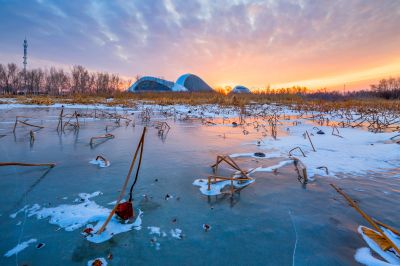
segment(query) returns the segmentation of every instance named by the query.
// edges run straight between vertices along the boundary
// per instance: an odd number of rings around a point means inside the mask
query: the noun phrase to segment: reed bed
[[[204,93],[200,92],[194,92],[190,93],[184,92],[153,92],[139,93],[117,92],[112,95],[96,95],[78,94],[66,96],[53,96],[41,95],[21,96],[13,95],[9,98],[15,99],[17,103],[26,104],[51,105],[55,103],[70,104],[104,104],[110,106],[117,106],[134,107],[137,103],[142,101],[160,105],[170,105],[179,104],[192,105],[215,104],[226,106],[243,106],[251,104],[267,104],[274,103],[288,105],[296,105],[298,109],[312,111],[321,111],[326,112],[343,109],[348,110],[355,110],[362,112],[377,110],[384,110],[400,112],[400,101],[396,100],[387,100],[379,98],[350,99],[340,101],[316,100],[308,99],[296,94],[260,94],[238,95],[226,95],[215,92]],[[3,98],[8,99],[3,94]]]

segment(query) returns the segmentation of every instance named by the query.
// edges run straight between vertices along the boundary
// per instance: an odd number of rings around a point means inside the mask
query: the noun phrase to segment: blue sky
[[[28,63],[30,67],[46,67],[55,66],[67,68],[79,63],[94,71],[109,71],[127,77],[138,75],[152,75],[174,80],[181,74],[189,72],[197,74],[214,86],[242,84],[251,87],[292,84],[315,86],[341,87],[344,82],[356,88],[361,87],[381,77],[400,75],[400,0],[353,0],[323,1],[311,0],[265,1],[229,0],[207,1],[186,0],[100,1],[21,1],[0,0],[0,63],[14,62],[22,64],[22,41],[26,35],[29,43],[29,56]]]

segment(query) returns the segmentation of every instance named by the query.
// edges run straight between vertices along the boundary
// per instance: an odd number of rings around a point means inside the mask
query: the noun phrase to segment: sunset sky
[[[73,65],[80,64],[94,71],[106,71],[116,73],[128,78],[138,75],[152,75],[175,81],[182,73],[196,73],[213,87],[240,84],[251,88],[264,87],[269,84],[273,87],[298,85],[313,88],[343,89],[343,84],[348,89],[368,88],[370,84],[383,77],[400,76],[400,0],[325,0],[261,1],[239,0],[216,0],[204,1],[186,0],[88,1],[0,0],[0,63],[16,62],[22,67],[22,41],[26,35],[29,44],[28,67],[47,67],[54,66],[68,69]]]

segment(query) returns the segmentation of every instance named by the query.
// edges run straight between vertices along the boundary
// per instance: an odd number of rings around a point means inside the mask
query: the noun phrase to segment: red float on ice
[[[134,217],[134,213],[133,209],[132,202],[128,201],[129,202],[126,202],[118,204],[115,212],[121,219],[126,220],[130,219]]]

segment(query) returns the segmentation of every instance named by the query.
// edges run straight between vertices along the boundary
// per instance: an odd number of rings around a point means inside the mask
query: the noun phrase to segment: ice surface
[[[25,206],[16,212],[10,215],[10,218],[16,218],[17,215],[22,212],[26,211],[28,209],[29,205],[25,205]]]
[[[293,161],[288,157],[288,151],[299,145],[305,152],[308,157],[304,158],[296,150],[295,155],[306,164],[310,175],[325,175],[324,171],[315,168],[323,165],[328,166],[330,176],[339,176],[343,173],[357,174],[357,176],[346,180],[334,180],[350,190],[354,189],[354,196],[360,196],[359,191],[363,191],[374,198],[374,204],[379,204],[387,216],[395,220],[397,213],[391,210],[394,202],[398,197],[399,188],[397,183],[391,181],[394,176],[399,164],[399,145],[387,140],[396,133],[372,133],[359,128],[339,128],[343,139],[330,134],[333,128],[318,126],[326,135],[317,135],[310,121],[303,119],[296,119],[303,123],[297,126],[292,126],[292,120],[278,125],[279,130],[285,130],[289,126],[288,136],[278,134],[278,139],[264,138],[258,147],[256,140],[260,140],[261,132],[255,132],[251,126],[246,126],[250,133],[246,136],[241,135],[242,126],[231,128],[231,121],[220,124],[216,127],[206,127],[194,121],[188,123],[177,120],[174,126],[174,134],[168,139],[167,144],[174,144],[176,153],[170,153],[170,147],[165,145],[167,157],[162,154],[150,156],[159,162],[158,168],[153,167],[142,173],[149,178],[142,179],[143,193],[155,196],[155,201],[163,199],[166,193],[173,193],[180,196],[184,200],[180,202],[173,200],[148,214],[147,209],[154,206],[143,206],[146,215],[152,215],[151,220],[160,218],[159,222],[161,237],[156,233],[150,236],[151,233],[156,231],[156,226],[152,226],[143,234],[137,234],[137,240],[148,245],[149,238],[154,238],[159,241],[167,241],[172,238],[170,216],[179,208],[179,215],[183,217],[192,217],[194,212],[201,213],[205,204],[193,204],[191,200],[186,201],[185,199],[196,199],[191,190],[185,188],[194,180],[188,182],[187,177],[194,176],[204,178],[204,164],[199,164],[191,170],[188,164],[183,164],[180,171],[175,173],[168,167],[175,165],[185,159],[189,155],[201,162],[207,162],[217,153],[229,154],[235,152],[231,157],[250,157],[258,160],[253,173],[260,171],[270,172]],[[92,198],[82,195],[73,204],[68,200],[63,200],[63,194],[56,195],[65,205],[44,205],[54,199],[54,192],[60,190],[46,189],[48,185],[58,185],[61,190],[72,199],[71,195],[79,191],[79,186],[64,187],[66,171],[60,168],[61,171],[51,172],[48,178],[41,183],[41,187],[28,196],[30,205],[18,205],[18,209],[12,210],[13,214],[7,209],[1,210],[4,219],[8,227],[18,231],[22,229],[14,224],[20,224],[24,214],[43,219],[46,213],[44,233],[53,236],[57,234],[64,239],[62,246],[51,237],[46,242],[48,247],[56,248],[63,252],[76,248],[76,241],[71,241],[71,237],[75,236],[86,227],[96,228],[101,225],[112,207],[107,204],[113,198],[107,198],[104,204],[97,205]],[[318,183],[308,189],[317,193],[309,193],[309,197],[303,197],[293,185],[293,180],[282,175],[278,181],[283,185],[273,189],[280,192],[273,197],[291,199],[292,192],[296,197],[291,200],[285,201],[285,206],[292,208],[296,211],[298,201],[303,203],[301,208],[302,216],[304,210],[304,217],[314,215],[314,209],[309,206],[318,207],[321,211],[315,219],[311,219],[318,230],[313,234],[303,234],[301,242],[308,246],[315,242],[315,235],[326,234],[333,241],[310,250],[302,249],[296,251],[296,262],[303,262],[300,257],[312,259],[315,265],[319,263],[347,265],[356,264],[353,257],[355,250],[348,246],[352,253],[335,251],[336,246],[346,246],[342,237],[336,237],[334,228],[328,224],[322,228],[318,228],[318,223],[323,222],[334,213],[324,209],[325,205],[329,203],[322,194],[331,189]],[[237,213],[238,218],[249,222],[249,226],[255,226],[260,213],[270,213],[270,219],[262,222],[269,226],[258,227],[257,232],[249,237],[240,237],[240,241],[258,252],[242,252],[239,257],[229,258],[228,251],[221,251],[226,259],[233,264],[235,259],[242,264],[253,259],[261,260],[268,256],[272,258],[276,265],[282,265],[291,260],[294,239],[294,235],[290,227],[290,220],[281,219],[277,211],[276,204],[262,204],[255,210]],[[138,104],[136,109],[127,109],[90,105],[70,105],[65,108],[74,108],[91,109],[128,110],[131,114],[140,112],[143,108],[150,107],[154,112],[155,117],[158,110],[174,108],[177,112],[177,117],[182,114],[186,114],[190,117],[210,117],[212,122],[220,123],[212,118],[224,117],[228,118],[237,116],[237,109],[233,108],[222,109],[216,105],[206,107],[202,106],[177,105],[173,106],[160,106],[149,104]],[[81,156],[75,160],[64,161],[63,166],[72,167],[83,165],[81,158],[87,158],[86,162],[79,170],[79,175],[70,176],[71,182],[79,184],[81,178],[90,176],[95,179],[96,175],[92,176],[94,167],[87,163],[94,154],[87,149],[87,136],[92,136],[92,130],[103,129],[106,122],[103,124],[86,123],[81,129],[77,144]],[[7,129],[0,129],[7,133],[13,127],[4,123],[12,124],[16,114],[23,114],[35,110],[38,116],[39,123],[53,121],[54,125],[47,130],[41,131],[44,140],[42,144],[54,144],[53,140],[56,139],[53,134],[59,112],[59,110],[40,110],[34,106],[26,105],[26,111],[12,110],[8,116],[6,110],[12,105],[2,105],[4,118],[10,121],[0,121]],[[188,226],[183,229],[191,238],[185,239],[183,246],[178,247],[174,245],[165,245],[165,254],[171,254],[171,246],[180,254],[196,251],[199,246],[196,241],[201,238],[204,231],[198,227],[205,222],[201,214],[199,218],[193,217],[193,223],[199,226]],[[224,246],[232,231],[241,230],[242,224],[229,223],[220,219],[219,208],[225,208],[224,204],[219,204],[218,208],[212,208],[217,215],[208,216],[207,223],[214,225],[220,224],[221,230],[216,230],[211,233],[216,235],[215,241],[217,245]],[[270,233],[267,228],[272,228],[285,224],[289,227],[278,232],[285,245],[280,248],[286,250],[285,254],[278,258],[273,256],[278,250],[263,237],[266,233]],[[21,159],[19,155],[27,159],[30,153],[26,153],[25,142],[17,139],[16,143],[7,141],[3,143],[10,159]],[[113,161],[124,161],[127,153],[119,148],[127,146],[125,140],[132,137],[131,130],[120,128],[120,145]],[[141,258],[139,264],[176,263],[175,256],[165,256],[161,259],[146,255]],[[108,227],[103,238],[94,238],[93,241],[103,241],[110,238],[114,232],[122,232],[125,224],[114,218],[111,223],[116,225],[118,230],[112,227]],[[4,253],[17,243],[15,233],[5,234],[2,249]],[[24,224],[25,240],[35,236],[35,226],[37,222]],[[18,200],[19,193],[14,193],[14,183],[7,184],[7,180],[3,178],[2,185],[12,189],[6,195],[13,200]],[[371,253],[369,248],[359,249],[355,257],[361,264]],[[268,197],[259,193],[254,193],[251,197],[252,202],[267,202]],[[174,179],[164,183],[163,174],[156,169],[168,169],[168,173],[174,173]],[[365,264],[372,265],[388,265],[377,255],[373,252],[374,259]],[[44,146],[36,145],[34,150],[36,157],[44,159],[43,154],[50,156],[54,155],[41,152]],[[302,136],[306,129],[309,133],[318,152],[313,152],[308,140]],[[65,142],[59,147],[67,157],[69,153],[70,142]],[[90,258],[86,256],[82,264],[93,258],[104,256],[101,252],[91,252]],[[23,181],[26,186],[30,185],[28,176],[16,181],[15,186]],[[187,143],[191,145],[190,149],[180,146],[183,137],[187,137]],[[220,259],[220,254],[211,254],[207,261],[214,261]],[[158,186],[146,182],[156,177],[160,181]],[[72,234],[53,230],[59,226],[67,231],[75,230]],[[350,216],[343,217],[344,224],[349,224],[354,217]],[[374,172],[382,171],[384,178],[380,174],[371,176],[367,175],[369,170]],[[265,153],[266,157],[257,157],[253,155],[255,151]],[[55,254],[45,258],[55,262],[59,259]],[[227,140],[222,140],[214,136],[227,133]],[[203,179],[200,185],[207,192],[207,180]],[[129,256],[129,249],[120,249],[121,254]],[[40,120],[41,113],[54,120]],[[179,262],[190,263],[190,258],[180,258]],[[66,255],[61,263],[68,264],[70,257]],[[42,255],[35,256],[35,263],[43,259]],[[216,188],[212,184],[212,190],[219,194],[221,188]],[[310,198],[319,200],[312,204],[307,204]],[[153,138],[148,138],[151,147],[155,146]],[[21,253],[21,258],[27,256],[31,250]],[[51,226],[46,222],[54,219],[55,226]],[[43,199],[41,206],[31,204]],[[8,263],[12,263],[13,257],[4,259]],[[8,149],[12,145],[20,148],[18,150]],[[245,204],[248,199],[243,197],[239,199]],[[233,146],[240,141],[244,144],[237,147]],[[242,204],[238,204],[233,210],[239,210]],[[98,185],[103,186],[108,184],[106,180]],[[154,242],[155,249],[161,243]],[[270,240],[276,240],[276,236],[272,235]],[[178,181],[184,185],[176,187]],[[7,201],[3,199],[3,205],[8,205]],[[198,142],[200,135],[204,141]],[[389,172],[386,175],[386,170],[395,168]],[[262,245],[252,246],[253,242]],[[367,246],[358,243],[358,247]],[[259,246],[267,247],[263,251]],[[285,114],[294,113],[286,110]],[[9,215],[16,220],[8,219]],[[230,133],[232,137],[232,143],[229,138]],[[61,206],[65,207],[62,214]],[[164,239],[165,232],[169,234]],[[57,178],[52,179],[53,173]],[[391,194],[386,196],[386,191]],[[285,187],[291,187],[290,191]],[[182,204],[180,207],[174,204]],[[118,242],[122,239],[114,239]],[[140,222],[143,217],[139,216]],[[175,236],[179,233],[174,231]],[[89,121],[91,117],[84,120]],[[216,205],[211,201],[212,206]],[[128,229],[135,229],[141,226]],[[204,145],[206,141],[209,145]],[[66,222],[67,217],[70,221]],[[56,105],[52,107],[61,107]]]
[[[266,159],[275,158],[280,156],[280,153],[276,152],[272,153],[265,153],[265,157],[259,157],[254,155],[256,154],[252,153],[236,153],[229,155],[232,158],[249,157],[259,159]]]
[[[37,239],[31,239],[29,240],[28,240],[19,244],[12,249],[8,251],[4,254],[4,256],[9,257],[18,253],[25,249],[32,243],[37,242]]]

